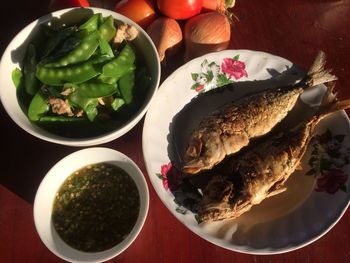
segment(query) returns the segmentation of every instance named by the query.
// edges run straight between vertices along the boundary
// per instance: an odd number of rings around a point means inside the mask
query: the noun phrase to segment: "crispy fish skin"
[[[307,77],[299,83],[294,86],[265,91],[244,98],[228,105],[223,110],[208,117],[201,121],[199,128],[192,133],[184,158],[183,172],[189,176],[212,168],[227,156],[235,153],[249,144],[250,140],[266,134],[272,130],[279,122],[283,120],[296,103],[301,93],[308,88],[329,81],[336,80],[335,76],[330,74],[330,70],[324,70],[325,60],[324,52],[320,52],[309,71]]]
[[[242,156],[237,161],[234,157],[229,165],[233,165],[230,167],[231,173],[227,176],[215,175],[206,188],[203,193],[203,197],[199,213],[203,221],[214,221],[229,218],[236,218],[248,210],[254,205],[258,204],[267,197],[281,192],[285,190],[283,184],[295,170],[311,137],[312,124],[305,123],[304,125],[299,127],[297,130],[273,137],[269,140],[248,152]],[[218,188],[225,189],[231,189],[220,192]]]
[[[227,174],[224,175],[220,174],[215,175],[204,190],[201,205],[199,211],[199,215],[203,221],[213,221],[239,217],[243,213],[250,210],[253,205],[256,205],[268,197],[278,194],[286,190],[284,183],[296,169],[300,162],[314,133],[317,123],[324,117],[336,111],[350,107],[350,100],[340,102],[336,102],[335,98],[331,93],[331,88],[325,96],[324,103],[319,112],[309,120],[301,123],[292,130],[275,135],[242,154],[229,159],[225,166]]]

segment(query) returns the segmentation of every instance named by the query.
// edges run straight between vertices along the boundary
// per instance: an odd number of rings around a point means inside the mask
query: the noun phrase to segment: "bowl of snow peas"
[[[160,79],[160,63],[155,46],[145,31],[131,20],[115,12],[99,8],[71,8],[53,12],[34,21],[16,35],[3,54],[0,65],[0,97],[4,108],[15,123],[29,133],[41,139],[55,143],[72,146],[90,146],[109,142],[123,135],[135,126],[143,117],[156,93]]]

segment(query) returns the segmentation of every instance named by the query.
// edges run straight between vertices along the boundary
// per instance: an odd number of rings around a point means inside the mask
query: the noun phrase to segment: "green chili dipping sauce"
[[[72,247],[82,251],[91,252],[96,252],[108,249],[123,241],[130,232],[135,224],[139,213],[140,199],[136,184],[130,176],[122,169],[114,165],[107,163],[99,163],[86,166],[78,170],[68,177],[60,188],[55,197],[52,218],[55,229],[61,238]]]

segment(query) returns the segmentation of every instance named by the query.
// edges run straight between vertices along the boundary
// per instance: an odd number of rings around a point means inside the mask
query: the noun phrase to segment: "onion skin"
[[[151,23],[151,25],[147,28],[147,32],[151,38],[155,45],[157,49],[159,55],[160,61],[164,61],[166,51],[170,50],[175,51],[181,44],[183,37],[182,32],[180,26],[177,21],[171,18],[165,17],[160,17]]]
[[[202,9],[203,12],[217,11],[222,13],[223,12],[225,11],[225,0],[203,0],[203,4]]]
[[[232,8],[235,4],[235,0],[203,0],[203,4],[202,9],[203,12],[216,11],[222,13],[224,13],[228,10],[226,9]]]
[[[209,12],[194,17],[187,21],[184,31],[186,48],[185,53],[185,61],[187,61],[194,58],[208,53],[222,50],[227,48],[229,44],[230,40],[231,32],[231,27],[228,18],[223,14],[216,12]]]

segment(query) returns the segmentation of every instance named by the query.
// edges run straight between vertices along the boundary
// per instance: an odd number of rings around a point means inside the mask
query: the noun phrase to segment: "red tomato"
[[[123,0],[116,4],[114,11],[123,15],[129,18],[140,25],[141,27],[145,28],[156,18],[156,14],[154,8],[154,1],[150,0]]]
[[[157,0],[158,7],[161,12],[165,15],[171,18],[180,20],[189,18],[195,15],[200,13],[203,4],[203,0]]]
[[[88,0],[52,0],[49,5],[49,10],[50,12],[55,11],[61,9],[72,7],[90,7]]]

